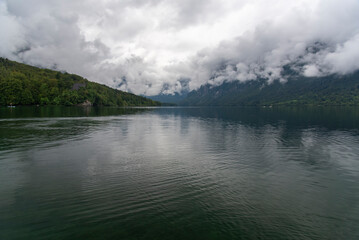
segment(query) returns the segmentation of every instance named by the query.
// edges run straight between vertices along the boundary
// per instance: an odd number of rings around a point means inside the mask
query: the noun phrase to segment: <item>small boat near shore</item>
[[[6,106],[9,108],[15,108],[17,106],[12,105],[12,103],[9,104],[11,105]]]

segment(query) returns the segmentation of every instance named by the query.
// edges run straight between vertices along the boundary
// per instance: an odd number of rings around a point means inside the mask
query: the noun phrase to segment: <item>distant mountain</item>
[[[343,76],[332,75],[325,77],[319,77],[311,78],[293,75],[288,78],[288,82],[282,83],[275,81],[269,85],[265,79],[249,81],[243,83],[238,81],[226,82],[219,86],[213,86],[208,84],[202,86],[197,90],[190,92],[185,99],[178,104],[183,105],[189,105],[202,106],[206,105],[213,106],[248,106],[271,105],[359,105],[359,71],[352,74]]]
[[[187,94],[188,93],[178,94],[180,93],[176,93],[174,94],[163,94],[152,96],[147,96],[147,98],[149,98],[155,101],[157,101],[163,103],[167,103],[176,105],[177,104],[186,98]]]
[[[157,106],[162,104],[150,99],[114,89],[97,83],[91,82],[80,76],[72,74],[64,73],[47,69],[43,69],[19,63],[2,58],[0,58],[0,105],[7,105],[11,104],[16,105],[92,105],[115,106]]]

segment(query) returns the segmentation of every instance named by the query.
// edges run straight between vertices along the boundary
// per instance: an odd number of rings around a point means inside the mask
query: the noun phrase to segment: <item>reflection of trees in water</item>
[[[117,116],[142,113],[151,109],[131,108],[92,108],[70,107],[23,107],[11,112],[1,115],[2,119],[0,118],[1,123],[0,128],[0,151],[6,151],[19,148],[29,148],[44,144],[48,145],[63,140],[69,140],[80,139],[87,135],[103,128],[110,123],[109,119],[96,117]],[[8,109],[1,109],[2,113]]]
[[[205,146],[213,153],[229,151],[238,155],[238,160],[252,159],[257,159],[259,163],[264,164],[267,162],[258,159],[278,159],[280,161],[294,161],[318,168],[326,168],[338,160],[329,155],[328,148],[334,149],[333,146],[352,145],[356,140],[358,134],[359,116],[359,111],[355,108],[278,108],[274,109],[250,108],[209,108],[187,108],[171,110],[161,110],[163,114],[173,114],[174,118],[182,113],[181,126],[185,129],[181,129],[182,134],[190,134],[191,131],[206,135],[201,140],[206,142]],[[349,137],[350,141],[342,142]],[[198,122],[195,125],[193,119]]]
[[[245,107],[206,107],[202,108],[181,108],[182,115],[199,118],[214,118],[232,122],[239,122],[243,124],[255,127],[260,127],[269,124],[274,126],[284,123],[293,127],[304,129],[310,127],[324,127],[330,130],[343,129],[359,129],[359,111],[358,107],[279,107],[267,108]]]
[[[83,117],[112,116],[128,114],[134,114],[152,110],[156,108],[130,108],[108,107],[75,107],[53,106],[37,107],[32,106],[30,107],[17,107],[16,109],[6,108],[0,108],[0,119],[5,118],[33,118],[62,117]]]
[[[72,119],[66,120],[62,119],[44,120],[28,120],[2,121],[2,127],[0,127],[0,131],[1,135],[0,140],[0,150],[8,150],[20,148],[29,148],[45,144],[49,144],[63,140],[70,140],[78,138],[97,130],[98,125],[106,124],[102,121],[97,121],[86,119]]]

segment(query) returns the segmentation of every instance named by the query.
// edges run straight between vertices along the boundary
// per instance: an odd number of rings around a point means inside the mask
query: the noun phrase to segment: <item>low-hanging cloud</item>
[[[281,0],[241,0],[216,1],[212,0],[201,1],[139,0],[74,1],[34,0],[29,1],[17,0],[0,0],[0,56],[38,66],[52,68],[79,74],[91,80],[138,94],[154,95],[161,92],[169,93],[193,90],[206,83],[218,85],[225,81],[239,80],[246,81],[264,78],[270,82],[278,80],[285,83],[286,77],[282,69],[289,66],[293,71],[308,77],[335,74],[348,74],[359,69],[359,21],[357,17],[359,10],[359,2],[355,0],[299,0],[295,1]]]

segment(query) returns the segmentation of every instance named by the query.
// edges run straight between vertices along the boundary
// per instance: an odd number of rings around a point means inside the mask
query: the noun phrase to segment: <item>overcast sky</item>
[[[359,0],[177,0],[55,0],[0,0],[0,56],[38,66],[56,69],[78,74],[91,80],[138,94],[153,95],[160,93],[170,93],[196,89],[204,83],[219,84],[226,80],[235,80],[246,81],[264,77],[270,81],[285,81],[285,77],[281,75],[282,67],[289,64],[298,73],[307,76],[321,76],[331,74],[347,74],[359,69]]]

